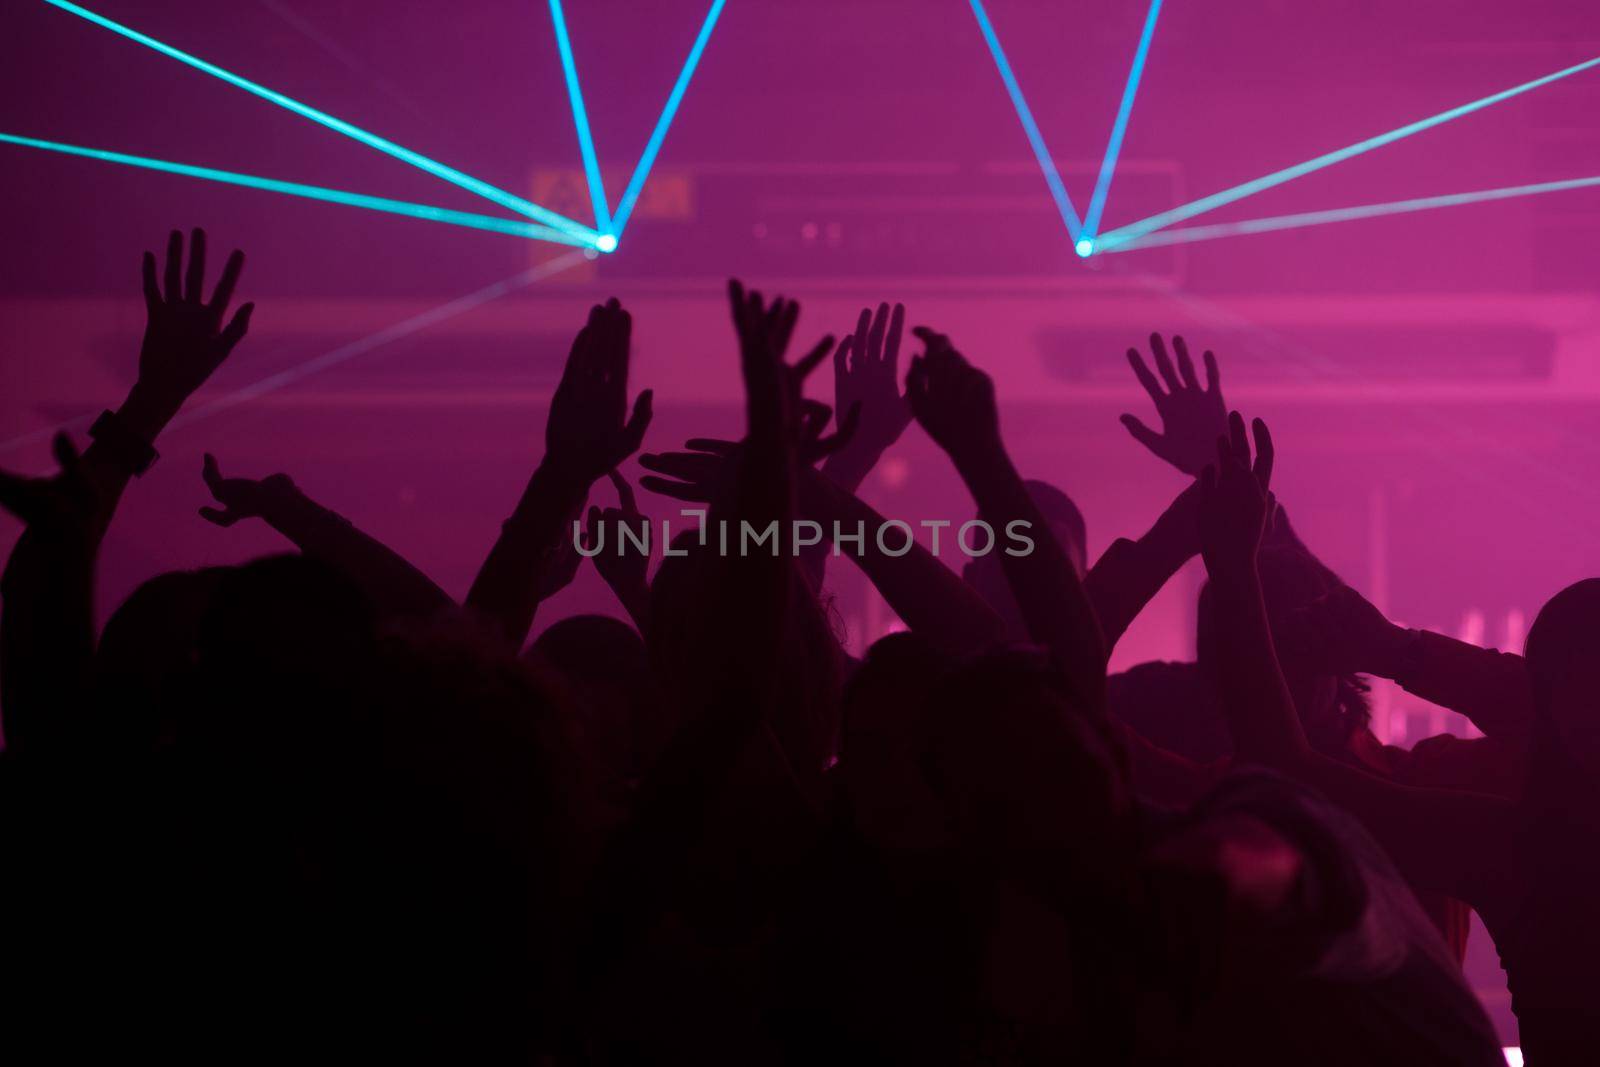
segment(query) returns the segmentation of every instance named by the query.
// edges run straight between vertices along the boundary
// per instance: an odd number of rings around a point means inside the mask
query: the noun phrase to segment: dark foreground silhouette
[[[254,479],[206,456],[204,521],[268,523],[293,550],[243,565],[164,574],[139,587],[97,634],[91,610],[97,552],[125,490],[154,461],[161,431],[247,334],[253,305],[230,312],[244,259],[234,252],[208,292],[206,235],[198,229],[143,265],[148,324],[128,400],[97,421],[84,450],[59,437],[53,477],[0,476],[0,503],[25,525],[0,585],[0,695],[4,712],[4,1038],[52,1063],[156,1056],[162,1062],[1489,1064],[1502,1062],[1492,1030],[1458,972],[1470,908],[1482,915],[1509,973],[1530,1064],[1600,1063],[1591,962],[1600,956],[1591,898],[1600,883],[1600,581],[1578,582],[1539,613],[1524,659],[1393,626],[1315,558],[1270,490],[1275,454],[1267,425],[1228,413],[1216,358],[1159,336],[1129,361],[1160,415],[1160,430],[1126,415],[1132,437],[1192,480],[1145,535],[1087,561],[1084,516],[1060,489],[1022,477],[1006,451],[992,381],[940,332],[912,329],[919,351],[901,366],[906,310],[884,305],[793,357],[799,305],[730,284],[731,359],[744,388],[745,436],[641,455],[646,490],[706,507],[708,527],[765,534],[754,551],[729,551],[692,533],[644,549],[656,529],[618,468],[642,448],[652,397],[629,386],[631,317],[616,299],[589,312],[549,408],[544,451],[463,602],[280,474]],[[855,491],[913,421],[948,457],[987,528],[1021,538],[957,571],[915,540],[835,537],[887,523]],[[1108,678],[1108,651],[1166,581],[1197,553],[1207,566],[1196,664],[1151,664]],[[1384,675],[1471,718],[1486,736],[1387,749],[1369,731],[1364,674]],[[854,660],[841,647],[822,589],[842,553],[907,625]],[[533,636],[539,606],[590,559],[628,619],[570,617]],[[833,407],[805,396],[815,373],[831,362]],[[617,506],[590,503],[600,482],[615,487]]]

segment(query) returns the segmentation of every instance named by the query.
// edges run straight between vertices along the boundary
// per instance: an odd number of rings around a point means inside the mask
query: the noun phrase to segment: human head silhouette
[[[1098,887],[1116,885],[1128,876],[1136,846],[1136,817],[1127,755],[1102,711],[1080,707],[1047,655],[1032,647],[1014,646],[993,650],[951,671],[941,681],[931,701],[930,745],[925,764],[958,838],[981,859],[1022,878],[1044,878],[1061,888],[1060,878]]]
[[[527,653],[532,661],[554,672],[573,698],[582,749],[600,786],[609,789],[636,779],[664,739],[651,737],[655,698],[644,641],[631,625],[609,616],[580,615],[561,620],[540,633]]]
[[[714,570],[738,562],[715,557],[719,549],[711,538],[702,546],[697,534],[685,533],[672,540],[673,554],[664,557],[652,580],[647,641],[652,666],[669,699],[685,714],[698,714],[708,686],[717,685],[718,679],[706,676],[707,664],[741,653],[727,640],[727,621],[710,618],[717,605],[707,592],[728,577]],[[820,770],[836,749],[843,668],[841,650],[829,616],[796,563],[791,558],[783,642],[778,652],[773,698],[781,705],[773,714],[774,728],[790,761],[807,773]]]
[[[944,821],[920,760],[929,742],[929,705],[949,661],[921,637],[907,631],[888,635],[872,645],[844,689],[838,774],[857,831],[881,850],[915,850],[938,847],[945,843]]]
[[[201,621],[226,569],[206,568],[194,571],[173,571],[153,577],[136,588],[107,620],[96,649],[94,669],[95,700],[102,735],[129,749],[157,748],[176,740],[180,707],[187,696],[197,663]]]
[[[1559,592],[1543,606],[1528,633],[1525,652],[1537,719],[1536,727],[1546,742],[1554,742],[1563,758],[1587,777],[1600,773],[1600,578],[1580,581]],[[1539,768],[1532,768],[1531,775],[1540,774]]]

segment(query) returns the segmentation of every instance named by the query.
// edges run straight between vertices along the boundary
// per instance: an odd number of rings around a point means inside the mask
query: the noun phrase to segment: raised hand
[[[949,456],[977,506],[979,517],[993,529],[1026,528],[1035,542],[1035,550],[1018,554],[1000,553],[999,561],[1032,641],[1047,650],[1085,711],[1104,710],[1105,648],[1099,625],[1072,560],[1057,540],[1006,451],[1001,438],[994,383],[988,375],[970,364],[943,335],[921,326],[913,332],[927,347],[923,354],[913,358],[907,377],[907,397],[918,423]]]
[[[860,416],[860,405],[849,408],[842,422],[838,424],[834,435],[824,436],[828,423],[835,413],[833,408],[821,402],[802,398],[799,404],[800,416],[799,434],[796,443],[796,456],[801,464],[808,466],[848,448],[857,436]]]
[[[206,233],[197,227],[191,234],[185,268],[183,235],[175,229],[169,237],[162,277],[158,282],[156,255],[147,251],[143,258],[143,288],[148,318],[140,356],[138,382],[133,393],[141,412],[149,411],[148,421],[162,425],[173,417],[188,397],[204,383],[246,335],[255,304],[246,303],[228,319],[228,309],[244,265],[244,255],[236,250],[230,255],[209,301],[205,299]],[[160,425],[136,427],[153,438]]]
[[[546,426],[546,453],[470,589],[464,606],[497,627],[514,648],[525,642],[539,603],[571,581],[581,560],[571,532],[584,513],[584,505],[592,484],[637,451],[652,417],[652,392],[645,389],[628,409],[631,318],[616,299],[591,309],[587,322],[575,339],[549,411]]]
[[[575,339],[561,381],[552,400],[546,431],[546,464],[587,487],[632,455],[639,447],[652,416],[652,391],[646,389],[636,399],[630,416],[627,403],[631,337],[631,317],[614,298],[604,305],[592,307],[587,323]]]
[[[900,391],[898,364],[904,321],[904,306],[896,303],[892,312],[885,302],[875,312],[863,308],[855,332],[845,338],[834,352],[835,409],[842,412],[860,409],[859,426],[850,447],[832,456],[827,469],[836,479],[842,473],[848,481],[858,484],[880,456],[897,441],[913,418],[909,404]]]
[[[205,520],[221,527],[230,527],[243,519],[258,518],[291,542],[306,556],[317,559],[344,573],[366,592],[374,607],[384,618],[428,618],[454,607],[450,597],[400,555],[337,514],[309,499],[286,475],[276,474],[262,479],[224,478],[213,455],[205,454],[202,473],[204,481],[221,508],[203,506],[198,511]]]
[[[31,528],[47,530],[58,536],[79,532],[86,536],[96,514],[97,495],[93,482],[83,469],[79,454],[68,435],[62,432],[53,439],[52,451],[60,469],[56,475],[49,477],[30,477],[0,472],[0,506]]]
[[[649,491],[687,502],[704,503],[725,499],[736,472],[735,461],[739,451],[739,443],[724,440],[697,438],[685,442],[685,451],[656,454],[644,454],[639,457],[640,466],[655,473],[641,478],[641,485]]]
[[[687,502],[709,503],[723,498],[736,473],[734,461],[740,453],[740,442],[709,438],[694,438],[685,442],[684,451],[641,454],[639,464],[653,473],[641,479],[641,485],[649,491]],[[802,412],[796,453],[797,463],[809,467],[826,456],[830,459],[849,444],[855,426],[852,415],[836,433],[827,437],[821,436],[833,411],[819,402],[801,400]]]
[[[203,460],[202,476],[213,497],[223,508],[203,506],[198,510],[201,517],[219,527],[230,527],[245,518],[264,518],[278,505],[291,498],[297,491],[293,482],[286,474],[275,474],[262,479],[224,478],[214,455],[206,453]]]
[[[823,438],[821,433],[826,405],[801,400],[804,381],[835,348],[832,336],[826,336],[794,364],[785,363],[785,355],[799,316],[799,304],[779,296],[766,304],[759,291],[746,291],[738,280],[730,280],[729,293],[733,321],[740,345],[741,365],[749,403],[750,432],[777,432],[796,447],[809,440],[812,454],[820,455],[842,446],[845,437]],[[844,425],[853,427],[857,413],[852,412]]]
[[[1251,424],[1257,450],[1253,462],[1242,416],[1235,412],[1228,417],[1228,434],[1215,440],[1215,464],[1202,471],[1199,484],[1199,528],[1202,554],[1210,572],[1254,567],[1255,558],[1270,518],[1272,502],[1269,486],[1275,456],[1269,429],[1259,418]]]
[[[923,326],[912,331],[926,345],[926,351],[912,360],[906,381],[907,398],[917,421],[934,441],[957,461],[999,448],[1000,442],[998,414],[993,383],[989,376],[969,363],[951,344],[947,337]]]
[[[1131,414],[1124,414],[1120,420],[1133,437],[1157,456],[1189,475],[1196,476],[1215,459],[1215,441],[1228,433],[1228,417],[1220,387],[1220,377],[1215,357],[1209,350],[1203,354],[1206,376],[1204,388],[1199,383],[1184,338],[1173,337],[1173,345],[1177,358],[1176,369],[1161,335],[1151,334],[1150,345],[1161,381],[1149,370],[1137,349],[1128,349],[1127,357],[1134,373],[1153,400],[1163,425],[1159,434]]]
[[[602,528],[609,528],[613,539],[607,548],[590,557],[600,575],[630,611],[648,595],[648,580],[649,550],[639,551],[633,542],[623,540],[621,529],[624,525],[634,532],[640,543],[650,546],[650,521],[639,508],[634,490],[618,471],[612,471],[607,474],[618,494],[619,507],[602,509],[593,505],[588,509],[585,549],[590,550],[600,542]]]

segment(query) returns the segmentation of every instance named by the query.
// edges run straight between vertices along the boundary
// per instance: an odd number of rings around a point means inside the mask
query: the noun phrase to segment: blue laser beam
[[[1111,185],[1135,100],[1141,82],[1163,0],[1152,0],[1150,4],[1105,152],[1077,246],[1078,253],[1085,258],[1094,252],[1094,243],[1108,198]]]
[[[584,247],[593,246],[589,240],[531,222],[512,220],[380,197],[116,152],[49,141],[0,132],[0,144],[9,144],[255,189],[524,238]]]
[[[1285,230],[1516,198],[1600,186],[1600,176],[1595,176],[1518,186],[1443,195],[1254,219],[1235,222],[1162,231],[1102,248],[1105,252],[1122,252],[1236,236]]]
[[[1040,131],[1027,104],[991,21],[981,0],[970,0],[970,4],[997,68],[1060,214],[1072,238],[1076,243],[1082,230],[1082,225]]]
[[[585,251],[568,253],[409,318],[362,338],[258,380],[184,411],[169,424],[169,429],[179,428],[273,392],[313,375],[457,317],[536,282],[553,276],[584,262]]]
[[[1416,134],[1600,65],[1600,56],[1587,61],[1414,122],[1334,151],[1103,234],[1097,239],[1097,249],[1106,250],[1239,200]]]
[[[619,240],[630,218],[671,125],[727,0],[713,0],[684,64],[621,198],[613,220],[611,233]],[[614,251],[615,243],[611,249],[601,247],[601,251]]]
[[[598,232],[554,212],[303,103],[164,43],[67,0],[42,0],[49,4],[253,94],[276,105],[451,183],[512,211],[592,243],[600,236]]]
[[[561,0],[548,0],[568,95],[595,218],[595,226],[602,237],[611,235],[611,219],[593,141],[591,128],[584,103]]]

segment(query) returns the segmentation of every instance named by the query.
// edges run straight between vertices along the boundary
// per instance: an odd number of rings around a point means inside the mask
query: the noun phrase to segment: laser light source
[[[1077,255],[1081,258],[1087,259],[1092,256],[1095,250],[1095,241],[1088,239],[1081,239],[1076,242],[1075,249]]]
[[[600,252],[605,253],[611,253],[617,250],[618,245],[618,241],[616,237],[610,234],[603,234],[598,237],[594,243],[594,247]]]

